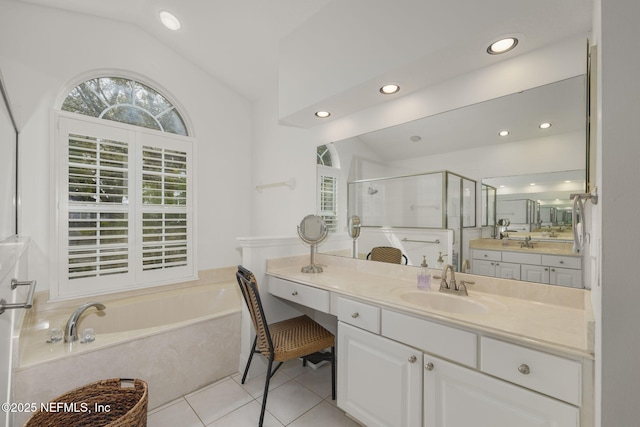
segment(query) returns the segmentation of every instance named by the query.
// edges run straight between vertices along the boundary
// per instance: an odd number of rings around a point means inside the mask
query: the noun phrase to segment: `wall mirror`
[[[18,131],[15,119],[11,110],[11,106],[4,81],[0,72],[0,190],[0,241],[6,238],[17,234],[17,155]]]
[[[564,80],[387,128],[328,144],[334,156],[338,156],[341,167],[337,172],[336,213],[338,219],[337,232],[345,231],[349,216],[360,212],[348,212],[347,184],[354,181],[448,170],[477,181],[477,227],[463,230],[466,235],[454,235],[453,242],[460,242],[462,249],[460,263],[470,258],[467,239],[495,237],[495,220],[489,220],[501,212],[501,199],[505,199],[505,188],[510,188],[515,196],[515,181],[526,182],[528,197],[556,206],[558,210],[571,202],[563,192],[585,192],[587,142],[586,125],[586,74]],[[369,225],[361,221],[361,240]],[[538,126],[544,122],[551,123],[550,127],[542,129]],[[495,207],[485,205],[488,200],[495,200]],[[412,263],[418,265],[422,257],[415,257]],[[551,182],[558,182],[563,189],[554,187]],[[366,252],[368,248],[361,247],[359,252]],[[507,135],[501,136],[500,131],[507,131]],[[534,192],[531,182],[537,184]]]

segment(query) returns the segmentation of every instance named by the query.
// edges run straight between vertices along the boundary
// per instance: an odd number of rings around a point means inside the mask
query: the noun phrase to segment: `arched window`
[[[194,177],[192,170],[194,140],[187,136],[187,128],[181,114],[167,98],[149,86],[135,80],[119,77],[98,77],[81,83],[69,92],[56,115],[55,164],[53,168],[57,194],[51,207],[57,210],[58,221],[55,233],[58,258],[53,266],[57,279],[51,286],[51,297],[55,299],[144,287],[194,279],[197,274],[195,262],[193,204]]]
[[[318,210],[318,215],[324,219],[330,232],[335,232],[338,228],[338,183],[339,169],[336,167],[338,162],[334,160],[330,145],[322,145],[317,147],[317,174],[318,190],[317,188],[318,198],[317,202]]]
[[[181,115],[167,98],[145,84],[129,79],[117,77],[98,77],[84,82],[74,88],[68,95],[62,105],[62,110],[80,114],[134,125],[147,128],[187,136],[187,130]]]
[[[327,145],[322,145],[317,147],[317,164],[320,165],[332,167],[333,165],[333,161],[331,151]]]

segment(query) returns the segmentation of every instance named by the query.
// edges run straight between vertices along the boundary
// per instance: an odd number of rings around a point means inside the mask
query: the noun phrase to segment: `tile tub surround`
[[[33,342],[23,342],[20,364],[14,371],[14,395],[17,402],[45,402],[72,389],[99,379],[120,377],[145,379],[149,385],[149,410],[157,407],[237,371],[240,346],[241,301],[237,284],[233,275],[234,269],[228,268],[220,283],[205,283],[213,278],[204,273],[197,284],[178,289],[173,287],[157,292],[125,298],[96,298],[112,310],[113,320],[102,333],[98,326],[101,319],[94,313],[96,341],[88,344],[73,343],[76,350],[69,351],[64,343],[44,344],[48,327],[42,319],[57,319],[62,310],[67,318],[71,310],[56,303],[54,309],[42,307],[31,315],[30,324],[25,324],[22,330],[38,338]],[[129,321],[136,317],[152,323],[133,325],[131,330],[122,331],[118,319],[124,318]],[[169,323],[158,325],[153,314],[162,314],[181,307],[184,315],[163,316]],[[193,304],[218,296],[222,292],[227,300],[218,308],[213,304]],[[86,327],[84,323],[91,315],[80,320],[79,331]],[[25,421],[28,413],[22,418],[16,419],[17,425]],[[206,311],[212,307],[217,308],[217,312]],[[184,299],[182,303],[176,304],[177,299]],[[151,311],[149,304],[156,308]],[[27,341],[24,334],[22,340]]]
[[[458,283],[462,280],[476,282],[468,286],[469,297],[459,296],[480,303],[489,309],[483,313],[456,313],[432,310],[405,302],[399,296],[404,291],[417,290],[416,281],[417,267],[396,265],[318,254],[315,262],[323,266],[325,272],[317,274],[300,273],[300,267],[308,263],[308,257],[293,257],[267,260],[267,275],[304,284],[409,313],[473,330],[479,333],[519,342],[545,350],[592,359],[594,355],[594,319],[588,290],[559,287],[519,281],[456,273]],[[432,278],[432,290],[423,292],[438,292],[439,281]],[[441,270],[429,269],[432,275],[441,275]]]

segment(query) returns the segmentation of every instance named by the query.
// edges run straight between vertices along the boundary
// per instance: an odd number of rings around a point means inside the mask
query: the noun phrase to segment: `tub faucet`
[[[72,342],[78,340],[77,329],[77,325],[79,318],[88,308],[92,307],[96,307],[97,310],[103,310],[106,308],[103,304],[96,302],[87,302],[75,310],[68,320],[65,329],[64,342]]]

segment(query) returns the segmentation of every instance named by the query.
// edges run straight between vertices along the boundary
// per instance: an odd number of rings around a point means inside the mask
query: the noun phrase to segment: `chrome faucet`
[[[524,240],[524,242],[521,242],[520,245],[521,248],[529,248],[533,249],[534,247],[531,236],[527,236]]]
[[[73,342],[78,340],[77,329],[77,325],[79,318],[85,311],[91,307],[95,307],[96,309],[101,311],[106,308],[103,304],[96,302],[87,302],[75,310],[68,320],[66,324],[64,336],[64,342]]]
[[[439,290],[442,292],[454,293],[467,296],[468,294],[466,286],[464,280],[458,285],[455,278],[455,272],[453,266],[448,264],[444,267]],[[447,282],[447,273],[450,269],[451,273],[451,278],[449,282]]]

